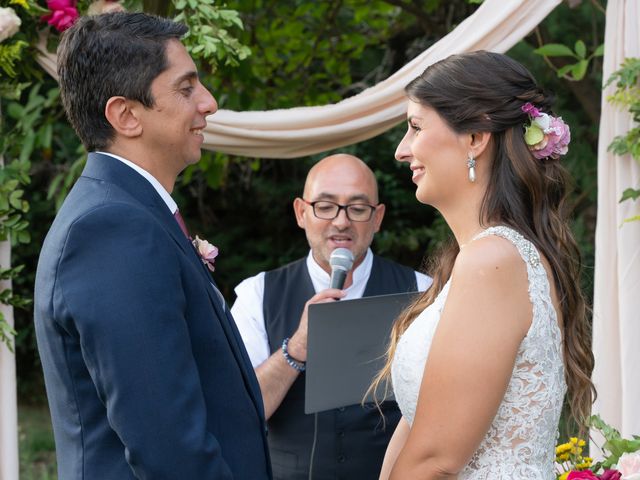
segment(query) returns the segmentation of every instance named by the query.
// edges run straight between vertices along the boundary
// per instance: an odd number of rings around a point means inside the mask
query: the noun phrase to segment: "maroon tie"
[[[174,218],[175,218],[180,228],[187,238],[187,239],[191,239],[190,238],[186,225],[182,216],[179,211],[180,210],[176,210],[174,214]]]

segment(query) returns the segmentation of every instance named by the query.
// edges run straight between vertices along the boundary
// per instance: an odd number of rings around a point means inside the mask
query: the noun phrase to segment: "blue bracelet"
[[[292,358],[288,352],[288,343],[290,339],[289,336],[283,340],[282,345],[282,352],[285,359],[288,364],[293,368],[299,372],[304,372],[306,368],[306,363],[298,361]]]

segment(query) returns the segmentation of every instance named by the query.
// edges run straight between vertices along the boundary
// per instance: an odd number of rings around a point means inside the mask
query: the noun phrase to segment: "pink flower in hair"
[[[525,125],[525,130],[524,139],[530,150],[535,157],[539,159],[550,158],[557,159],[568,152],[568,145],[570,141],[570,130],[567,124],[563,121],[561,117],[555,117],[542,112],[530,103],[526,103],[521,107],[522,111],[529,114],[530,124]]]

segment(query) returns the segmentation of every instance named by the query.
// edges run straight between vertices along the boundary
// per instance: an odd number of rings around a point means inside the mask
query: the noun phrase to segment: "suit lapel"
[[[207,291],[212,305],[215,311],[240,370],[246,387],[259,415],[263,419],[263,405],[258,395],[259,386],[246,351],[241,347],[242,343],[237,328],[224,303],[224,299],[215,285],[210,274],[190,240],[185,236],[177,222],[158,193],[147,180],[128,166],[110,156],[90,153],[82,175],[88,177],[113,183],[125,191],[138,201],[147,206],[161,224],[191,261],[207,283]]]

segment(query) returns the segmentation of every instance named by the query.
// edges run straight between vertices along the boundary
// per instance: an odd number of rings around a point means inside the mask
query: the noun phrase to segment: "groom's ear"
[[[133,138],[142,134],[143,130],[139,115],[139,108],[141,105],[137,102],[127,99],[121,96],[113,96],[107,102],[105,108],[105,116],[107,120],[118,134],[128,138]]]

